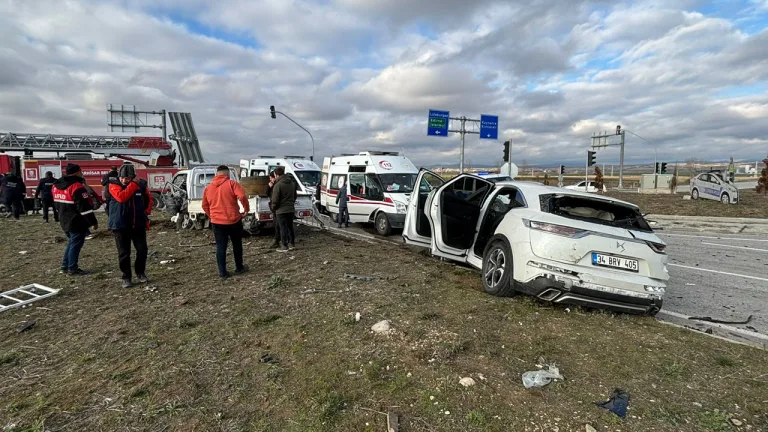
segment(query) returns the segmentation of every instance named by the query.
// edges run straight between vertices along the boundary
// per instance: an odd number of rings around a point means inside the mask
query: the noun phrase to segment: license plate
[[[637,272],[639,268],[637,260],[630,259],[595,253],[592,253],[592,259],[593,265],[615,268]]]

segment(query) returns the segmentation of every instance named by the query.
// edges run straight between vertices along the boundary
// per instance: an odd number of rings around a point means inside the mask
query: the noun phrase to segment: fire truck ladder
[[[113,156],[125,155],[144,156],[150,156],[154,151],[161,156],[167,156],[172,154],[172,148],[168,142],[158,137],[103,136],[89,135],[64,135],[46,134],[12,133],[0,133],[0,151],[54,152],[89,152]]]

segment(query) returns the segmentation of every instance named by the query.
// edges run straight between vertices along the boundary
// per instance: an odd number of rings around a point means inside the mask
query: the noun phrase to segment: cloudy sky
[[[191,112],[208,160],[222,162],[260,154],[311,154],[309,136],[284,118],[270,119],[268,106],[275,105],[314,133],[317,157],[369,149],[403,151],[418,165],[451,164],[458,162],[459,137],[426,137],[428,109],[450,110],[451,115],[478,118],[481,113],[499,115],[500,141],[479,140],[475,134],[467,137],[467,162],[474,165],[495,164],[501,159],[503,139],[511,139],[515,162],[580,164],[593,132],[615,129],[616,123],[656,144],[660,160],[675,161],[694,157],[707,160],[758,160],[768,155],[768,0],[660,1],[504,0],[164,0],[0,0],[0,127],[1,131],[106,134],[106,103]],[[628,134],[627,161],[653,161],[653,146]],[[600,151],[598,161],[610,163],[618,160],[618,149]]]

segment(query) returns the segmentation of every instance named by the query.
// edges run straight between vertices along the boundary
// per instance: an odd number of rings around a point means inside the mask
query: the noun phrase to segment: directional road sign
[[[449,111],[429,110],[428,127],[428,136],[441,136],[448,137],[449,115]]]
[[[498,116],[488,115],[481,115],[480,126],[480,139],[491,139],[495,140],[498,139]]]

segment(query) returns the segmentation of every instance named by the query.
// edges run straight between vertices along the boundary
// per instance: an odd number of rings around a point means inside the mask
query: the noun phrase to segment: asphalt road
[[[768,236],[753,236],[733,234],[690,232],[656,232],[668,245],[670,280],[662,309],[693,317],[708,317],[724,321],[744,321],[751,315],[751,321],[746,324],[726,324],[734,327],[768,336]],[[399,231],[386,238],[377,236],[372,225],[353,224],[350,228],[337,231],[363,241],[386,241],[399,244],[403,241]],[[335,228],[336,224],[330,224],[328,217],[322,216],[323,222],[329,227]]]
[[[744,321],[752,314],[752,320],[747,324],[728,324],[735,327],[768,335],[768,236],[749,236],[697,233],[693,234],[675,233],[658,233],[668,245],[670,279],[664,303],[664,309],[690,316],[707,317],[730,321]]]

